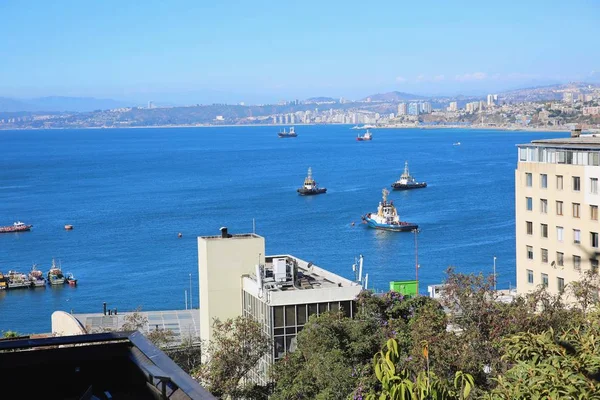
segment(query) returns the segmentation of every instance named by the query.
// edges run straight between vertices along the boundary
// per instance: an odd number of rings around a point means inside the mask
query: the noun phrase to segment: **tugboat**
[[[372,228],[390,231],[411,231],[418,228],[417,224],[400,221],[397,211],[393,203],[387,201],[388,190],[384,188],[382,192],[383,196],[383,200],[379,204],[377,213],[369,213],[361,218]]]
[[[33,264],[32,268],[28,275],[28,278],[31,283],[33,287],[45,287],[46,283],[46,280],[43,275],[43,272],[37,268],[36,264]]]
[[[65,283],[65,276],[64,276],[60,267],[56,266],[55,261],[53,258],[51,268],[47,275],[48,282],[52,285],[61,285]]]
[[[12,226],[4,226],[0,227],[0,233],[8,233],[19,232],[30,231],[33,225],[27,225],[24,223],[20,221],[16,222],[14,222]]]
[[[66,275],[66,282],[71,286],[76,286],[77,284],[77,280],[72,273],[68,272]]]
[[[289,131],[290,132],[286,132],[285,127],[284,130],[278,133],[279,138],[284,138],[297,137],[297,135],[295,132],[295,128],[293,127],[291,127]]]
[[[357,137],[357,141],[368,141],[372,140],[372,135],[368,128],[366,132],[363,136],[358,135]]]
[[[395,182],[391,185],[394,190],[405,190],[423,188],[427,187],[427,183],[423,182],[418,182],[410,175],[408,167],[408,163],[406,160],[405,164],[404,171],[399,180]]]
[[[308,174],[304,181],[304,184],[302,188],[297,189],[297,192],[301,195],[315,195],[319,194],[326,193],[327,189],[325,188],[319,188],[317,183],[312,177],[312,170],[309,166],[308,170]]]

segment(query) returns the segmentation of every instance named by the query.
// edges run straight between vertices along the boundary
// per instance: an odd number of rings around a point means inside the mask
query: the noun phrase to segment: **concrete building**
[[[432,111],[432,107],[431,103],[427,102],[425,102],[421,104],[421,109],[422,113],[427,114],[431,113]]]
[[[570,138],[535,140],[528,144],[518,145],[518,164],[515,174],[515,182],[517,289],[519,293],[530,292],[542,284],[552,293],[562,292],[568,283],[580,279],[584,271],[598,268],[599,235],[598,208],[600,204],[600,194],[598,190],[598,181],[600,177],[600,137],[580,136],[580,130],[574,130]]]
[[[488,94],[487,97],[487,106],[490,107],[494,106],[495,105],[495,101],[494,96],[493,94]],[[497,99],[497,94],[496,97]]]
[[[418,103],[410,103],[408,109],[408,114],[411,115],[419,115],[420,111],[420,108]]]
[[[402,103],[398,104],[398,111],[397,115],[400,116],[407,115],[407,107],[406,103]]]
[[[451,112],[459,110],[458,109],[458,103],[456,102],[450,102],[449,104],[448,111],[452,111]]]
[[[351,318],[355,312],[355,299],[362,289],[362,285],[337,275],[290,255],[265,256],[265,239],[255,234],[230,235],[224,227],[220,236],[198,237],[199,274],[200,278],[200,332],[202,340],[210,340],[212,332],[212,323],[215,318],[222,320],[243,315],[253,318],[263,326],[264,331],[273,341],[273,351],[262,359],[253,374],[253,380],[266,384],[268,367],[287,352],[294,351],[296,344],[296,335],[301,331],[311,315],[340,310]]]

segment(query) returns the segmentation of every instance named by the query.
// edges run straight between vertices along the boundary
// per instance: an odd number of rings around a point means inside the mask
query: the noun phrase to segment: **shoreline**
[[[177,128],[209,128],[232,127],[269,127],[278,128],[290,126],[350,126],[353,124],[319,124],[311,123],[309,124],[301,123],[299,124],[279,124],[275,125],[271,124],[247,124],[199,125],[161,125],[139,126],[107,127],[66,127],[58,128],[54,127],[46,128],[35,128],[31,127],[21,128],[0,128],[0,132],[5,131],[31,131],[54,130],[104,130],[127,129],[144,129]],[[425,130],[434,129],[453,129],[476,130],[486,130],[524,132],[570,132],[569,128],[552,129],[548,127],[513,127],[491,126],[472,126],[449,125],[427,126],[390,125],[388,126],[375,126],[368,129],[421,129]],[[600,129],[595,128],[591,128],[587,131],[600,131]],[[363,130],[367,128],[353,129],[356,130]]]

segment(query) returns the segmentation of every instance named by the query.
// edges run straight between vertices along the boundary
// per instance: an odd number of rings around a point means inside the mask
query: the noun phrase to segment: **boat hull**
[[[367,224],[371,228],[382,230],[398,232],[404,232],[411,231],[418,228],[418,225],[416,224],[406,222],[402,222],[399,224],[385,224],[379,223],[371,218],[367,217],[363,217]]]
[[[14,233],[21,232],[30,231],[32,227],[32,225],[25,225],[27,226],[17,228],[11,227],[0,227],[0,233]]]
[[[297,135],[296,134],[292,135],[286,134],[278,134],[279,138],[290,138],[297,137]]]
[[[326,193],[327,189],[325,188],[312,189],[308,189],[300,188],[301,189],[297,189],[297,191],[300,195],[305,196],[315,195],[322,194]]]
[[[395,190],[400,190],[398,191],[424,188],[428,187],[426,183],[420,183],[409,185],[397,183],[394,183],[390,186]]]

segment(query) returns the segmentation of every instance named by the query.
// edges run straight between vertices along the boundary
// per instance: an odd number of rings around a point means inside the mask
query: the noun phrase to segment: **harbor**
[[[60,266],[52,259],[52,264],[47,274],[43,273],[35,263],[27,274],[14,270],[10,270],[6,273],[0,272],[0,290],[8,290],[32,288],[43,288],[47,286],[57,286],[62,285],[77,286],[77,280],[71,272],[64,274]]]

